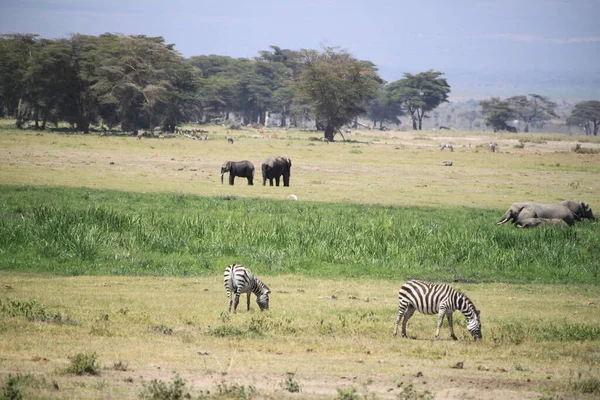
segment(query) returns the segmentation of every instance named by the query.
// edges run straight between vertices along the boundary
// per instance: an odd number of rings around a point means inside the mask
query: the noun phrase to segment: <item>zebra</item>
[[[399,306],[393,336],[397,336],[398,326],[403,314],[404,318],[402,324],[402,337],[407,337],[406,330],[406,326],[408,321],[416,310],[425,314],[433,314],[438,313],[438,321],[435,336],[438,339],[444,316],[447,317],[452,339],[457,340],[453,330],[452,315],[455,310],[462,312],[466,318],[467,322],[467,328],[471,335],[477,340],[482,338],[480,316],[480,312],[466,295],[454,289],[446,284],[438,284],[417,280],[409,280],[399,289]]]
[[[229,301],[229,312],[231,312],[232,305],[235,314],[241,293],[247,293],[247,310],[250,311],[250,301],[251,293],[255,293],[257,303],[261,311],[269,310],[269,293],[271,292],[267,285],[261,281],[247,268],[240,264],[231,264],[224,270],[224,285]],[[234,293],[234,299],[232,296]]]

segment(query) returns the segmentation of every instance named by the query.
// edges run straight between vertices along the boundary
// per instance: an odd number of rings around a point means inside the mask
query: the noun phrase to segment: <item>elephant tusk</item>
[[[223,184],[223,178],[224,172],[222,172],[221,175],[221,184]]]
[[[501,225],[507,222],[508,220],[508,218],[506,218],[497,222],[497,225]]]

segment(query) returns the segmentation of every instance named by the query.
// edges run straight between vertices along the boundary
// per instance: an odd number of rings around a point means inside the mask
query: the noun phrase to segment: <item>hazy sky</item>
[[[196,1],[178,0],[165,1],[145,0],[0,0],[0,33],[36,33],[46,38],[58,38],[73,33],[97,35],[105,32],[162,36],[186,57],[207,54],[229,55],[235,57],[252,57],[272,45],[297,50],[304,48],[318,49],[324,45],[343,47],[360,59],[372,61],[379,67],[383,78],[389,81],[401,78],[402,71],[419,72],[430,68],[442,71],[453,70],[551,71],[564,72],[584,71],[600,73],[600,0],[415,0],[411,1],[397,0],[200,0]]]

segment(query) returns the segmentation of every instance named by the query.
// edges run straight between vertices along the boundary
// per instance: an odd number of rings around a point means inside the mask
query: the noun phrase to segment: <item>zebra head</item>
[[[269,298],[270,290],[265,284],[265,286],[262,292],[258,297],[257,295],[257,303],[261,311],[268,310],[269,308]]]
[[[474,312],[471,319],[468,319],[467,324],[467,328],[468,330],[474,338],[475,340],[482,339],[481,327],[480,314],[480,310],[474,309]]]

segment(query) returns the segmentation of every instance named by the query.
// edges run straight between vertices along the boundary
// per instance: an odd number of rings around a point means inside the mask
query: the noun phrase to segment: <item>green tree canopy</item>
[[[451,90],[445,78],[442,78],[443,73],[438,71],[429,70],[415,75],[408,73],[404,74],[405,78],[391,83],[388,87],[388,102],[402,105],[411,116],[414,130],[422,130],[422,122],[423,118],[428,118],[427,113],[435,109],[443,102],[447,102],[449,94]]]
[[[299,95],[310,107],[316,118],[318,125],[324,125],[324,138],[332,142],[334,134],[344,125],[351,122],[355,116],[363,114],[365,110],[362,104],[377,95],[377,90],[381,81],[373,64],[369,62],[359,60],[346,51],[333,47],[327,47],[321,52],[314,50],[302,50],[302,72],[299,79],[298,86]]]
[[[533,124],[541,122],[557,116],[555,112],[556,104],[545,97],[537,94],[530,94],[527,96],[516,96],[508,98],[507,100],[513,109],[518,119],[519,119],[525,123],[524,132],[529,132],[530,124]]]
[[[586,135],[592,135],[597,136],[600,125],[600,101],[595,100],[581,102],[576,104],[570,115],[567,119],[567,124],[571,126],[579,126],[583,128]]]
[[[503,130],[516,132],[516,128],[509,126],[506,122],[510,120],[513,120],[518,116],[508,100],[502,100],[497,97],[493,97],[488,100],[483,100],[479,102],[482,109],[482,112],[486,126],[491,126],[494,132]]]

